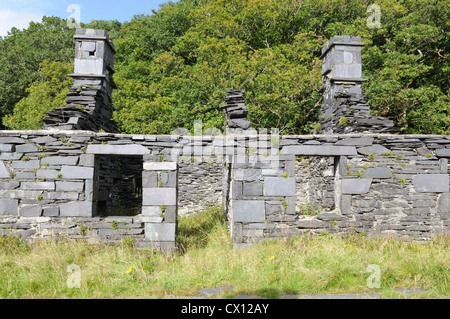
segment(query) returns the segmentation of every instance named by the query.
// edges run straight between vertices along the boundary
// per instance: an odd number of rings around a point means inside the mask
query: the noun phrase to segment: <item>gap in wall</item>
[[[102,217],[111,216],[135,216],[141,214],[142,210],[142,184],[143,162],[142,156],[125,156],[103,155],[97,155],[96,162],[96,172],[95,185],[96,195],[94,197],[97,215]]]
[[[296,186],[296,212],[302,215],[316,215],[322,212],[331,211],[335,209],[335,184],[334,180],[336,167],[335,169],[334,157],[302,156],[296,156],[295,170]]]

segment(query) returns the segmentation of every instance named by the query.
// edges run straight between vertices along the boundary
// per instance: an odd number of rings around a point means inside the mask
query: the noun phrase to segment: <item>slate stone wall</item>
[[[450,137],[421,135],[402,136],[398,135],[367,134],[363,135],[298,136],[281,136],[278,168],[268,168],[258,161],[233,167],[232,172],[230,210],[229,218],[235,246],[244,246],[264,239],[323,232],[344,234],[350,232],[365,233],[371,236],[388,235],[420,240],[432,238],[437,235],[450,235],[449,185],[448,164]],[[304,209],[305,201],[321,198],[326,205],[320,207],[311,205],[311,209]],[[300,185],[306,179],[311,183],[315,178],[321,183]],[[305,164],[313,156],[315,160]],[[320,161],[326,164],[320,169]],[[331,197],[335,202],[334,207],[330,201]],[[312,164],[313,168],[304,169]],[[306,172],[312,175],[303,176]],[[326,161],[333,157],[334,161]]]
[[[450,197],[448,165],[450,154],[450,136],[376,134],[287,136],[256,135],[213,137],[130,135],[81,131],[1,131],[0,136],[0,223],[3,235],[13,229],[18,235],[33,238],[49,236],[49,232],[42,233],[43,229],[57,229],[56,233],[68,233],[69,237],[80,236],[79,222],[87,223],[86,227],[101,239],[117,241],[132,236],[138,245],[159,244],[168,249],[175,247],[178,212],[199,212],[207,205],[224,205],[234,242],[238,246],[267,238],[323,232],[341,233],[362,232],[372,235],[391,235],[419,239],[427,239],[440,234],[448,234],[450,225]],[[142,202],[136,216],[98,216],[98,202],[102,199],[100,179],[108,176],[113,179],[121,174],[137,177],[142,173],[141,190]],[[131,192],[136,183],[115,184],[108,196],[123,192]],[[124,217],[124,230],[112,229],[106,224]],[[133,169],[120,172],[118,164],[129,163]],[[101,159],[117,159],[118,162],[100,165]],[[75,223],[76,227],[63,228],[64,220]],[[308,202],[313,209],[304,209]]]
[[[180,160],[179,167],[179,195],[178,199],[179,205],[179,215],[188,215],[202,212],[207,206],[222,206],[224,169],[223,165],[223,160],[212,159],[205,159],[200,162],[189,156],[183,160]]]
[[[312,213],[318,211],[330,211],[336,208],[336,192],[334,180],[335,178],[335,159],[332,157],[309,157],[297,156],[295,162],[296,196],[296,211],[305,214]]]
[[[152,247],[156,249],[166,250],[170,251],[171,247],[159,242],[153,242],[146,240],[144,222],[142,216],[126,217],[122,216],[106,217],[59,217],[45,216],[35,217],[13,216],[2,216],[0,219],[0,236],[16,236],[29,240],[56,239],[78,240],[83,239],[92,244],[120,244],[127,243],[136,247]]]

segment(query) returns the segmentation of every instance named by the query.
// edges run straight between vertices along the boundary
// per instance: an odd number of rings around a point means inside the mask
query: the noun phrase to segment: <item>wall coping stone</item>
[[[355,147],[351,146],[330,146],[326,145],[326,146],[322,145],[314,146],[306,145],[308,146],[298,145],[300,146],[294,145],[285,146],[281,149],[283,154],[291,155],[318,156],[354,156],[358,155]]]
[[[145,147],[141,145],[136,144],[116,145],[103,145],[88,145],[86,152],[86,154],[110,155],[143,155],[150,154],[150,150]]]

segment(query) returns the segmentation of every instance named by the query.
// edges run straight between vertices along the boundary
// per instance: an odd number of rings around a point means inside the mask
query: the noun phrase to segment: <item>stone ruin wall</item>
[[[75,131],[2,131],[0,136],[0,227],[2,235],[13,234],[32,239],[59,236],[75,239],[86,238],[94,242],[120,242],[128,237],[133,238],[137,246],[174,247],[175,231],[170,239],[162,240],[167,232],[156,227],[176,227],[177,210],[186,204],[194,211],[203,208],[206,204],[221,205],[223,197],[226,203],[230,230],[237,246],[269,238],[324,232],[336,233],[361,232],[373,235],[390,235],[419,239],[428,239],[440,234],[449,234],[450,224],[450,198],[448,164],[450,153],[450,136],[374,134],[340,135],[281,136],[277,145],[262,136],[229,136],[226,141],[221,137],[203,137],[202,154],[211,154],[202,158],[202,165],[193,152],[193,145],[197,145],[199,137],[185,136],[151,136]],[[135,216],[97,216],[98,203],[104,195],[100,196],[100,178],[119,172],[115,166],[112,171],[99,164],[100,158],[114,156],[142,163],[142,189],[176,187],[179,193],[171,197],[173,207],[167,205],[165,213],[147,205],[144,198]],[[164,165],[174,163],[175,167],[162,174],[157,175],[148,167],[157,163]],[[243,154],[244,162],[239,161],[240,156],[226,156],[238,150],[247,150],[257,145],[256,154]],[[203,197],[192,191],[195,185],[203,185]],[[318,187],[326,180],[328,187]],[[313,204],[319,202],[323,204],[319,208]],[[188,163],[196,162],[187,170]],[[304,208],[308,202],[312,209]]]
[[[234,200],[233,214],[235,227],[233,237],[237,244],[245,245],[250,242],[271,238],[324,232],[344,234],[351,232],[364,233],[372,236],[389,235],[406,238],[429,239],[440,234],[449,235],[450,202],[448,164],[450,136],[371,134],[325,136],[281,136],[279,168],[256,168],[261,164],[255,163],[233,170],[238,176],[239,181],[234,178],[231,183],[231,195]],[[306,184],[300,182],[309,172],[313,175]],[[328,169],[317,171],[319,161]],[[328,182],[324,184],[315,184],[314,179]],[[309,202],[311,209],[305,209],[305,200]],[[320,206],[312,205],[316,199]],[[323,203],[329,203],[329,207],[323,207]],[[305,160],[312,157],[315,161]]]
[[[74,85],[68,95],[66,107],[52,111],[44,121],[46,130],[34,131],[0,131],[0,236],[18,236],[31,240],[51,238],[86,239],[91,243],[120,243],[127,240],[136,246],[175,251],[178,215],[199,213],[207,206],[220,206],[224,208],[234,245],[239,248],[265,239],[314,233],[365,233],[371,236],[387,235],[422,240],[439,235],[450,235],[450,188],[448,160],[450,156],[450,136],[418,135],[398,135],[398,128],[388,119],[371,115],[367,97],[361,92],[361,84],[365,81],[361,76],[361,38],[348,36],[335,36],[323,50],[324,102],[322,108],[320,135],[280,136],[275,133],[257,132],[251,129],[243,90],[230,89],[225,95],[224,113],[227,124],[227,134],[220,136],[165,136],[117,134],[114,123],[110,121],[112,106],[111,98],[114,47],[104,31],[79,29],[76,36],[77,42]]]

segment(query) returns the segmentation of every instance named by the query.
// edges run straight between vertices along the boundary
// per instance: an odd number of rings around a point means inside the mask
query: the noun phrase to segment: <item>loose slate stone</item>
[[[243,182],[231,181],[231,186],[230,184],[231,190],[231,198],[235,200],[241,200],[243,195]]]
[[[262,174],[262,170],[260,169],[237,169],[233,170],[233,176],[234,180],[239,181],[256,181],[261,179]]]
[[[39,137],[31,140],[35,143],[40,144],[46,144],[51,143],[56,141],[58,140],[50,136],[46,136],[44,137]]]
[[[91,138],[92,137],[86,136],[72,136],[69,141],[73,143],[84,143],[88,142]]]
[[[326,228],[330,226],[331,224],[329,223],[317,220],[299,220],[298,222],[297,220],[296,226],[301,229],[313,229]]]
[[[129,216],[108,216],[110,217],[106,217],[105,220],[106,222],[110,223],[114,222],[125,223],[129,224],[133,222],[133,217]]]
[[[148,171],[143,171],[142,174],[142,187],[145,188],[156,188],[159,186],[158,183],[158,172]]]
[[[327,221],[338,221],[347,220],[348,218],[344,216],[331,212],[327,212],[329,213],[322,213],[318,215],[317,216],[316,218],[320,220]]]
[[[20,185],[20,183],[15,181],[10,181],[8,182],[0,182],[0,189],[3,190],[12,190],[18,188]]]
[[[145,238],[152,241],[169,242],[174,242],[176,238],[176,223],[145,223]]]
[[[57,179],[58,175],[58,171],[54,170],[37,170],[36,173],[36,178],[41,179]]]
[[[53,182],[22,182],[21,184],[21,188],[27,190],[46,190],[51,191],[55,190],[55,183]]]
[[[351,146],[309,146],[311,145],[303,146],[296,146],[290,145],[292,146],[286,146],[282,148],[282,154],[289,155],[317,156],[353,156],[357,155],[356,148]]]
[[[40,166],[40,161],[38,160],[33,160],[25,161],[21,160],[23,161],[13,161],[12,164],[12,168],[15,169],[38,169]]]
[[[381,145],[377,144],[374,144],[376,145],[365,147],[359,148],[358,147],[357,152],[364,155],[374,154],[375,155],[383,155],[390,152],[390,150]]]
[[[418,175],[413,177],[413,184],[416,192],[421,193],[449,193],[449,174],[424,174],[422,175]]]
[[[142,216],[138,218],[140,219],[135,219],[138,220],[142,223],[162,223],[164,219],[163,217],[154,217],[146,216]]]
[[[272,177],[266,177],[264,180],[264,196],[295,196],[295,178]]]
[[[335,145],[340,146],[370,146],[373,144],[374,138],[370,137],[362,137],[358,138],[349,138],[341,140],[335,143]]]
[[[162,211],[161,206],[143,206],[142,209],[142,215],[148,217],[159,217],[162,215]]]
[[[4,153],[0,154],[0,160],[17,160],[21,158],[22,156],[22,154],[20,153]]]
[[[150,150],[141,145],[135,144],[131,144],[129,145],[88,145],[86,152],[88,154],[94,154],[115,155],[141,155],[150,154]]]
[[[93,179],[94,173],[94,169],[92,168],[87,167],[67,166],[63,166],[61,170],[62,179],[63,178],[68,179]]]
[[[246,130],[250,127],[251,123],[252,122],[242,119],[231,119],[229,120],[228,121],[228,126],[231,128],[241,128],[245,130]]]
[[[369,168],[362,173],[362,177],[365,178],[384,178],[382,179],[391,178],[392,176],[392,170],[386,167],[377,167],[375,168]]]
[[[263,192],[263,187],[262,183],[258,182],[254,183],[244,183],[243,194],[245,196],[261,196]]]
[[[368,193],[372,184],[372,179],[370,178],[363,178],[359,179],[343,179],[342,181],[341,188],[342,194],[354,195],[359,194],[364,194]]]
[[[43,210],[43,216],[54,217],[58,217],[59,215],[59,207],[57,206],[53,206],[55,207],[45,207]]]
[[[177,195],[176,188],[143,188],[143,205],[147,206],[170,205],[177,205]]]
[[[24,139],[16,137],[0,137],[0,144],[24,144],[27,142]]]
[[[450,157],[450,149],[448,148],[444,148],[442,149],[436,149],[435,153],[437,157]]]
[[[11,173],[9,169],[4,163],[3,161],[0,161],[0,178],[8,178],[10,177],[10,173]]]
[[[75,201],[79,199],[79,194],[75,192],[50,192],[45,195],[45,196],[47,200],[66,200]]]
[[[177,163],[175,162],[145,162],[144,165],[144,170],[153,171],[173,171],[177,169]]]
[[[91,201],[93,200],[94,186],[94,181],[92,180],[87,180],[84,182],[85,186],[85,191],[84,189],[85,199],[87,201]]]
[[[16,146],[16,152],[22,153],[37,152],[39,151],[39,149],[36,145],[32,144],[21,144]]]
[[[22,206],[19,210],[19,215],[23,217],[40,217],[42,214],[42,207],[39,205],[31,205],[29,206]]]
[[[90,167],[94,167],[95,163],[95,155],[93,154],[83,154],[81,155],[80,156],[79,165],[81,166]]]
[[[15,145],[9,144],[0,144],[0,152],[14,152],[15,150]]]
[[[265,221],[265,205],[264,200],[236,200],[232,202],[233,222],[253,222],[260,223]]]
[[[450,193],[444,193],[439,196],[438,205],[438,213],[443,214],[449,214],[450,212]]]
[[[92,217],[92,202],[74,202],[72,203],[64,203],[60,205],[60,216],[63,217]]]
[[[74,166],[78,164],[79,157],[77,156],[50,156],[52,157],[47,157],[42,159],[42,164],[57,165],[65,165]]]
[[[18,200],[10,199],[0,199],[0,215],[5,215],[18,216]]]

